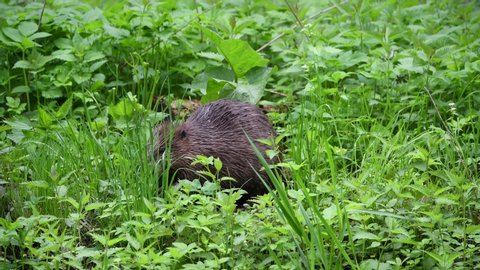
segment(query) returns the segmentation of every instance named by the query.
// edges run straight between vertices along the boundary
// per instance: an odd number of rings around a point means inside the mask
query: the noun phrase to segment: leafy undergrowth
[[[477,269],[480,264],[480,35],[480,5],[475,1],[443,1],[341,1],[159,1],[105,1],[99,7],[88,1],[9,2],[0,4],[0,249],[0,269],[81,269],[85,268],[220,269]],[[280,135],[283,160],[270,174],[274,191],[237,210],[235,202],[244,193],[240,190],[220,190],[213,173],[211,182],[183,181],[169,188],[166,177],[149,159],[147,151],[153,124],[168,116],[168,107],[188,107],[188,98],[205,102],[227,97],[262,104]]]

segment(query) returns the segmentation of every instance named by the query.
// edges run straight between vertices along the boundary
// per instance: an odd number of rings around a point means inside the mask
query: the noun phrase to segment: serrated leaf
[[[18,61],[14,64],[13,68],[30,69],[34,69],[34,65],[30,62],[26,60],[20,60]]]
[[[220,46],[222,39],[217,33],[207,28],[202,28],[204,34],[206,38],[210,39],[217,47]]]
[[[90,234],[94,240],[95,240],[101,244],[101,245],[106,246],[107,242],[107,238],[105,236],[93,233],[90,233]]]
[[[94,8],[83,14],[82,21],[85,23],[89,23],[94,21],[103,19],[103,15],[101,10],[98,8]]]
[[[198,52],[197,55],[204,58],[215,60],[219,62],[223,61],[225,59],[221,54],[210,52]]]
[[[414,64],[414,59],[410,57],[406,58],[403,58],[398,60],[400,64],[397,67],[405,70],[417,73],[424,73],[424,68],[420,66]]]
[[[345,72],[341,71],[336,71],[334,72],[333,72],[331,76],[333,80],[334,83],[339,83],[337,82],[343,79],[349,75],[350,73]]]
[[[47,181],[42,180],[38,180],[36,181],[30,181],[21,183],[21,185],[24,185],[28,187],[29,188],[48,188],[50,186]]]
[[[37,110],[38,110],[39,120],[40,125],[44,127],[48,127],[52,124],[53,120],[52,118],[46,111],[39,107]]]
[[[35,33],[29,37],[30,40],[34,40],[37,39],[51,36],[51,34],[46,32],[37,32],[39,33]]]
[[[255,67],[263,67],[267,65],[268,61],[269,60],[265,59],[252,49],[248,43],[242,40],[234,39],[229,40],[223,40],[220,42],[219,49],[226,59],[232,68],[238,78],[244,75],[251,69]]]
[[[334,47],[328,46],[324,47],[323,49],[326,53],[333,54],[338,54],[342,52],[342,50]]]
[[[363,231],[362,231],[355,233],[353,236],[353,240],[365,239],[370,240],[380,240],[378,236],[372,233]]]
[[[12,129],[17,130],[30,130],[33,128],[31,124],[32,123],[22,121],[20,120],[4,120],[4,124],[5,123],[11,127]]]
[[[91,78],[91,74],[89,73],[75,73],[73,74],[72,75],[73,80],[74,79],[77,84],[81,84],[86,81],[90,79]]]
[[[30,87],[29,86],[21,85],[19,86],[18,86],[14,88],[13,87],[12,93],[30,93],[31,91]]]
[[[43,98],[52,99],[59,98],[63,96],[63,92],[60,88],[52,87],[46,90],[42,90],[41,94]]]
[[[99,68],[108,61],[106,60],[101,60],[103,61],[99,61],[94,63],[90,66],[90,71],[93,72],[97,70]]]
[[[114,105],[109,106],[109,112],[115,120],[116,119],[125,118],[129,118],[133,115],[134,109],[134,107],[131,100],[125,99],[121,101]]]
[[[14,42],[9,39],[7,39],[7,38],[0,30],[0,43],[4,43],[2,44],[9,46],[14,46],[18,47],[19,46],[17,42]]]
[[[23,37],[18,30],[10,27],[5,27],[7,28],[3,28],[2,31],[5,35],[6,36],[12,40],[16,42],[21,43],[23,38]]]
[[[62,118],[66,117],[70,110],[71,110],[72,106],[72,98],[68,98],[60,107],[56,113],[55,112],[55,117],[58,118]]]
[[[61,185],[56,187],[55,192],[58,198],[59,197],[64,197],[66,196],[68,191],[68,187],[65,186],[65,185]]]
[[[331,206],[323,210],[323,215],[326,220],[330,220],[336,217],[338,213],[337,209],[335,204],[332,204]]]
[[[94,210],[105,207],[108,204],[104,203],[97,202],[95,203],[91,203],[86,206],[85,207],[85,211],[89,211]]]
[[[121,39],[122,38],[127,37],[131,34],[130,33],[128,30],[114,27],[110,25],[104,25],[103,27],[106,34],[107,34],[117,39]]]
[[[226,86],[232,85],[228,82],[223,80],[219,80],[210,78],[207,83],[206,92],[206,94],[202,96],[201,101],[204,104],[221,98],[226,96],[233,91],[233,88],[226,88]]]
[[[90,199],[90,194],[86,194],[82,197],[81,201],[81,205],[86,205]]]
[[[19,24],[18,29],[21,34],[26,37],[30,36],[38,30],[38,25],[35,23],[28,21],[24,21]]]
[[[64,38],[60,38],[56,40],[55,39],[54,43],[59,49],[71,51],[71,50],[73,47],[72,41],[68,39]]]
[[[76,59],[74,55],[72,54],[71,50],[56,50],[58,51],[54,51],[51,56],[56,59],[58,59],[69,62],[76,61]]]
[[[135,250],[137,250],[141,248],[140,242],[134,237],[129,233],[126,234],[126,239],[130,246]]]
[[[89,62],[101,59],[105,57],[105,56],[102,52],[96,51],[90,51],[86,53],[84,57],[84,61]]]
[[[143,201],[145,205],[149,210],[151,213],[155,212],[156,208],[155,205],[144,197],[143,200]]]

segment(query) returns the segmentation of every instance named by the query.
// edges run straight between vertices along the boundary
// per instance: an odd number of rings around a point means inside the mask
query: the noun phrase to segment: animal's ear
[[[187,133],[183,128],[180,133],[180,138],[183,139],[187,137]]]

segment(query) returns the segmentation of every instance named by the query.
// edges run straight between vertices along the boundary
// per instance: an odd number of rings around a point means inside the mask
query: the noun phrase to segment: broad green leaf
[[[121,101],[114,105],[109,106],[109,113],[114,119],[125,118],[129,118],[133,115],[134,109],[134,107],[131,100],[125,99]]]
[[[207,28],[202,28],[204,34],[206,38],[208,38],[218,47],[219,47],[221,42],[222,42],[222,38],[215,32]]]
[[[105,33],[117,39],[125,38],[126,37],[130,36],[130,32],[128,30],[120,28],[117,28],[110,25],[104,25],[103,27],[105,31]]]
[[[51,36],[51,34],[46,32],[40,32],[36,33],[30,36],[29,38],[30,40],[34,40],[37,39]]]
[[[73,55],[71,50],[56,50],[58,51],[54,51],[51,56],[56,59],[58,59],[69,62],[76,61],[76,59],[74,55]]]
[[[84,61],[89,62],[101,59],[105,57],[105,56],[102,52],[96,51],[88,51],[84,57]]]
[[[90,234],[94,240],[98,242],[103,246],[107,246],[107,238],[103,235],[96,234],[94,233],[90,233]]]
[[[138,250],[142,247],[139,241],[133,236],[129,233],[126,234],[126,239],[129,244],[134,250]]]
[[[263,91],[264,89],[262,86],[258,85],[242,84],[238,84],[234,91],[230,94],[230,98],[236,100],[248,102],[254,104],[255,104],[260,100],[263,95]]]
[[[67,195],[68,191],[68,187],[64,185],[61,185],[56,187],[55,192],[58,198],[59,197],[65,197]]]
[[[33,64],[30,62],[26,60],[21,60],[17,61],[14,65],[13,68],[29,69],[33,69],[35,68]]]
[[[77,84],[81,84],[87,81],[91,78],[91,73],[79,72],[80,73],[76,73],[72,74],[73,79],[74,79]]]
[[[0,31],[0,44],[3,44],[7,46],[17,47],[20,45],[16,42],[14,42],[9,39]]]
[[[424,73],[424,68],[420,66],[414,64],[414,59],[411,57],[407,57],[409,58],[404,58],[397,60],[401,63],[396,67],[412,72],[419,73]]]
[[[210,52],[200,52],[196,54],[201,57],[214,60],[220,62],[224,60],[225,59],[221,54]]]
[[[353,240],[363,239],[374,240],[380,240],[380,237],[372,233],[364,231],[360,231],[353,234]]]
[[[108,204],[104,203],[97,202],[95,203],[91,203],[85,206],[85,211],[89,211],[94,210],[105,207]]]
[[[350,72],[346,73],[348,72],[338,71],[334,71],[336,72],[333,72],[331,76],[333,80],[334,83],[338,83],[338,82],[346,77],[350,74]]]
[[[56,112],[55,117],[60,119],[66,117],[70,110],[71,110],[72,106],[72,98],[68,98],[60,107],[58,111]]]
[[[41,92],[41,96],[48,99],[53,99],[63,97],[63,93],[62,89],[55,87],[54,88],[53,86],[48,89]]]
[[[50,187],[49,183],[43,180],[38,180],[34,181],[30,181],[21,183],[21,185],[24,185],[28,187],[29,188],[43,188],[45,189]]]
[[[243,76],[250,70],[255,67],[265,67],[269,60],[265,59],[252,49],[248,43],[242,40],[234,39],[230,40],[223,40],[220,42],[219,49],[226,59],[229,64],[232,68],[235,73],[237,78]]]
[[[51,116],[44,110],[42,108],[38,107],[37,110],[38,110],[39,120],[40,125],[44,127],[48,127],[52,124],[53,120]]]
[[[207,83],[206,94],[202,96],[201,101],[204,104],[225,97],[233,91],[233,89],[231,86],[230,82],[214,79],[209,79]]]
[[[12,127],[12,129],[21,130],[30,130],[33,128],[31,123],[27,120],[25,119],[24,118],[22,122],[22,119],[16,119],[12,120],[4,120],[4,124],[5,123]]]
[[[26,37],[30,36],[38,30],[38,25],[35,23],[28,21],[24,21],[19,24],[18,29],[21,34]]]
[[[23,37],[18,30],[10,27],[5,27],[7,28],[3,28],[2,31],[5,35],[6,36],[12,40],[16,42],[21,43],[23,38]]]
[[[23,37],[25,38],[22,38],[22,40],[20,44],[23,49],[27,49],[37,47],[41,46],[39,44],[34,42],[28,38],[27,37]]]

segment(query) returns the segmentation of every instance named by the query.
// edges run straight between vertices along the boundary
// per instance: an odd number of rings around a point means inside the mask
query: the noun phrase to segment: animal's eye
[[[184,130],[182,130],[180,134],[180,138],[182,138],[182,139],[186,137],[187,135],[186,131]]]

